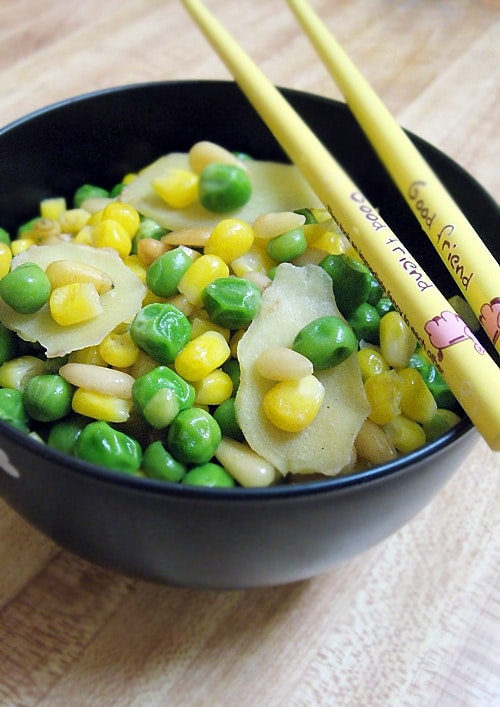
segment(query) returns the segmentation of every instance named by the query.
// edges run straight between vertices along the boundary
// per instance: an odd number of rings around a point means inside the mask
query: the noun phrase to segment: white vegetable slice
[[[356,355],[354,354],[337,367],[314,372],[325,388],[325,398],[316,419],[303,431],[295,433],[281,431],[269,422],[262,411],[262,398],[274,382],[259,375],[257,363],[260,354],[269,347],[291,346],[298,331],[309,322],[321,316],[341,316],[334,299],[330,276],[316,264],[298,267],[284,262],[277,269],[274,281],[263,293],[260,310],[239,343],[238,354],[241,371],[241,379],[236,398],[236,413],[242,431],[249,445],[283,474],[291,473],[295,474],[320,473],[333,476],[352,463],[353,445],[358,432],[369,411],[369,406],[363,386]]]
[[[132,205],[142,214],[156,221],[165,228],[173,229],[201,224],[213,227],[223,218],[229,217],[242,219],[252,223],[259,215],[272,211],[291,211],[300,206],[312,208],[321,207],[321,203],[295,166],[267,161],[253,160],[246,163],[252,186],[252,194],[250,200],[241,208],[225,214],[216,214],[204,208],[198,201],[183,209],[171,209],[154,191],[151,185],[152,180],[165,175],[171,169],[190,170],[188,155],[184,153],[170,153],[143,169],[138,177],[131,182],[121,193],[119,199]]]
[[[103,310],[102,314],[89,321],[71,326],[60,326],[51,318],[48,303],[35,314],[28,315],[16,313],[0,298],[0,319],[6,327],[15,331],[23,340],[40,343],[46,350],[47,358],[62,356],[72,351],[99,344],[117,325],[132,318],[141,307],[146,288],[136,275],[125,265],[117,253],[109,249],[98,249],[83,245],[67,243],[47,246],[34,246],[14,257],[12,263],[13,269],[25,262],[35,262],[44,269],[52,262],[58,260],[78,261],[96,268],[106,273],[113,281],[113,288],[100,296],[100,300]]]

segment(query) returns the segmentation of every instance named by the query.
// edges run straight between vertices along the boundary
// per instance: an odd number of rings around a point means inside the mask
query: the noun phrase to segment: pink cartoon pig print
[[[429,336],[431,345],[438,350],[437,358],[440,362],[443,358],[443,350],[462,341],[471,340],[474,344],[476,351],[480,354],[484,354],[485,350],[461,318],[455,312],[444,311],[439,315],[428,321],[425,325],[425,330]]]
[[[496,297],[488,303],[483,304],[481,308],[479,320],[484,329],[495,346],[500,336],[500,297]]]

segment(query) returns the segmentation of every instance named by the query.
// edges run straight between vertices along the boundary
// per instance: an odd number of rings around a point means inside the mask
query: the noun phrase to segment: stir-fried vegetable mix
[[[209,142],[199,142],[188,153],[169,154],[110,189],[85,183],[76,190],[71,205],[60,195],[42,200],[39,213],[11,236],[0,228],[0,419],[67,454],[121,472],[177,483],[221,487],[258,487],[348,473],[393,459],[438,437],[459,421],[459,408],[443,378],[419,346],[400,315],[293,166],[249,159]]]

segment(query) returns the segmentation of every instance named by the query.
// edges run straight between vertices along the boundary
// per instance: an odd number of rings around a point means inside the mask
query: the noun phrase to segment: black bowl
[[[23,517],[62,546],[98,564],[137,577],[173,585],[214,588],[242,588],[281,584],[311,577],[355,556],[392,534],[420,511],[449,479],[477,438],[470,422],[466,419],[439,440],[394,462],[356,474],[318,482],[261,489],[205,489],[175,485],[122,475],[65,456],[0,423],[0,495]],[[10,230],[33,215],[41,198],[51,195],[70,196],[79,184],[92,181],[110,187],[124,175],[173,150],[187,150],[194,142],[204,138],[262,159],[286,160],[279,146],[233,82],[181,81],[114,88],[68,100],[25,117],[0,131],[0,224]],[[455,292],[454,285],[344,104],[286,89],[284,94],[364,191],[411,250],[416,250],[421,263],[447,296]],[[457,164],[422,140],[412,137],[490,248],[498,257],[499,208],[484,190]]]

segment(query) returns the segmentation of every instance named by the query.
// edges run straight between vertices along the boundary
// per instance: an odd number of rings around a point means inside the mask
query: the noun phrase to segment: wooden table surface
[[[384,543],[325,575],[293,585],[247,591],[219,592],[162,587],[113,574],[61,550],[22,520],[0,500],[0,706],[212,705],[269,706],[338,705],[342,707],[489,707],[500,704],[500,577],[499,573],[500,467],[498,458],[480,440],[451,481],[420,515]],[[498,199],[500,195],[499,154],[500,4],[494,0],[313,0],[313,4],[401,123],[454,157]],[[180,3],[170,0],[4,0],[0,4],[0,124],[6,123],[50,102],[103,87],[151,80],[230,77],[192,23]],[[208,0],[207,4],[232,31],[275,83],[337,98],[341,97],[284,3],[277,0]]]

